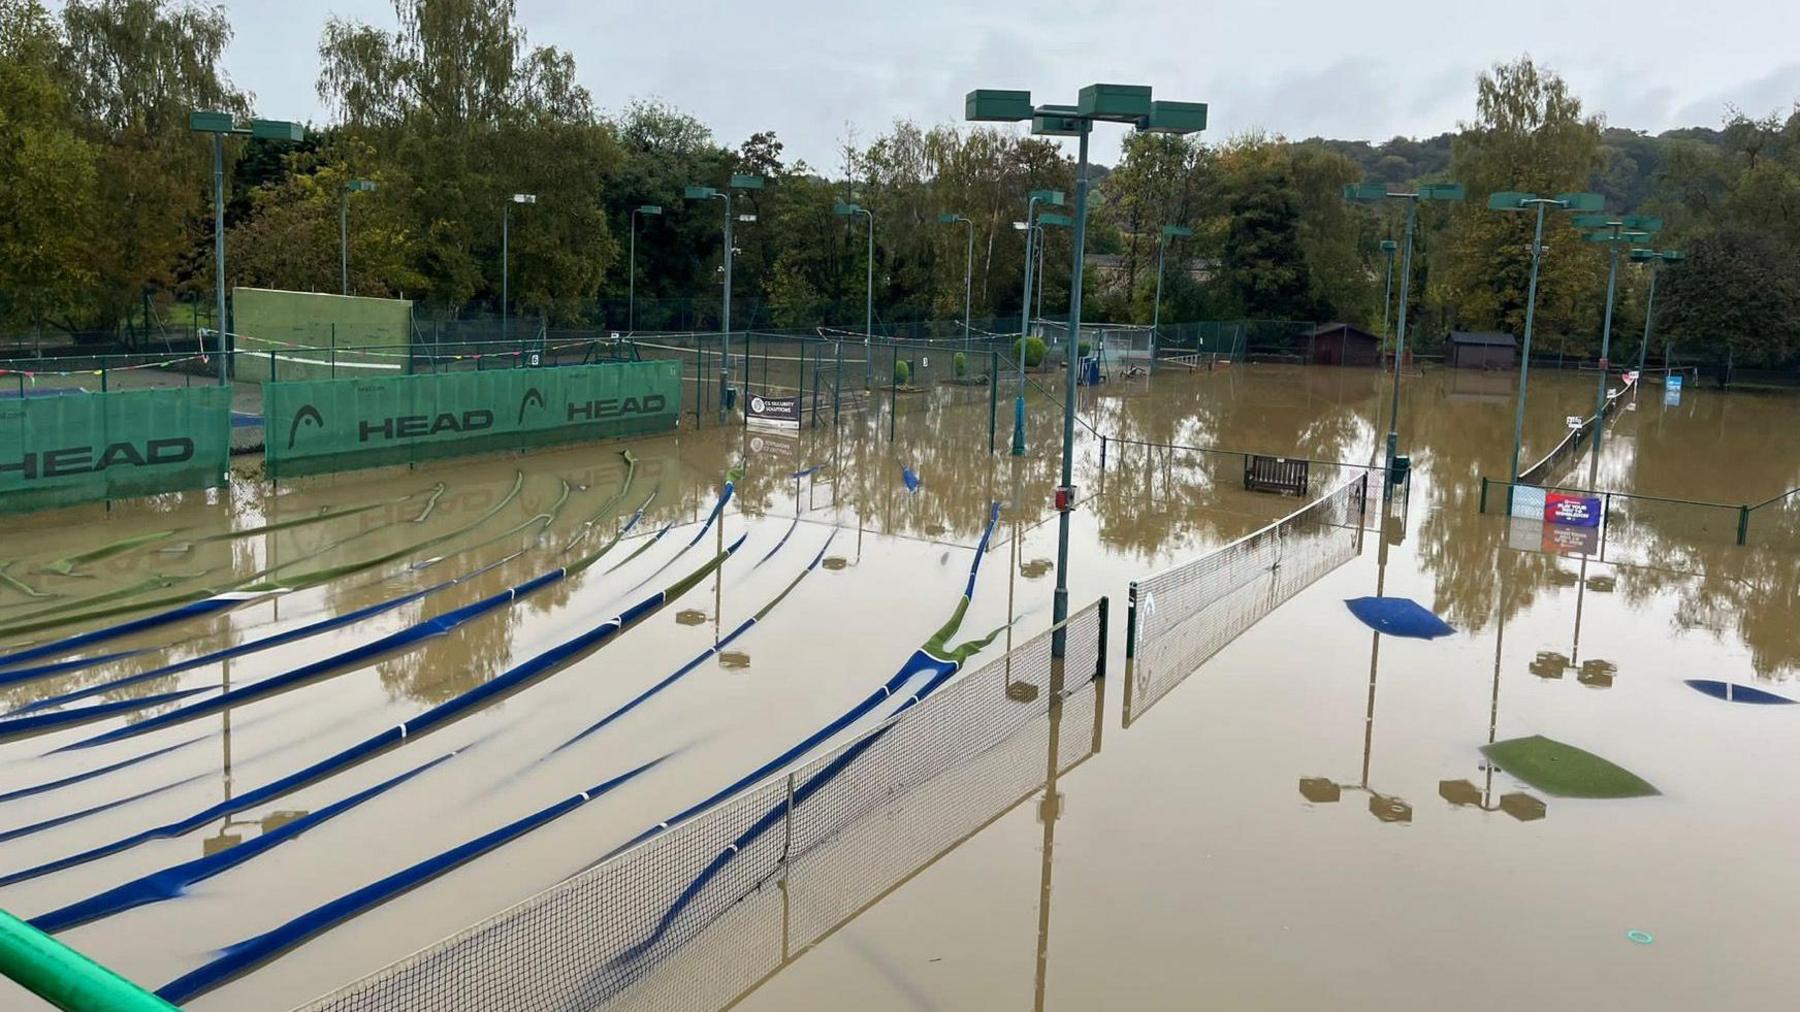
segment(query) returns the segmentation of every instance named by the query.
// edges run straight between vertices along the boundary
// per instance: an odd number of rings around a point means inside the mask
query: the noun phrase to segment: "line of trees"
[[[652,100],[605,116],[578,82],[572,54],[529,40],[512,0],[394,0],[397,30],[332,18],[320,38],[317,90],[332,117],[301,144],[229,143],[228,284],[338,291],[338,207],[346,180],[373,179],[378,190],[352,196],[349,239],[353,293],[411,298],[426,312],[498,311],[502,214],[511,193],[536,193],[537,204],[513,207],[509,278],[514,313],[560,323],[623,324],[631,209],[656,203],[665,213],[638,222],[638,326],[713,326],[720,289],[720,206],[682,201],[684,185],[723,186],[734,171],[765,176],[766,189],[739,193],[737,210],[757,217],[736,229],[735,319],[783,326],[860,325],[864,282],[864,219],[834,216],[833,203],[849,199],[874,210],[877,316],[887,322],[960,317],[967,232],[937,219],[951,211],[974,222],[974,318],[1019,314],[1024,235],[1013,228],[1031,189],[1073,190],[1073,163],[1055,143],[1005,130],[900,122],[864,143],[850,132],[829,168],[789,159],[772,131],[726,145],[696,118]],[[1424,208],[1416,247],[1411,319],[1426,351],[1453,329],[1522,330],[1530,222],[1484,209],[1492,190],[1602,191],[1611,211],[1662,214],[1669,226],[1656,242],[1690,254],[1658,284],[1659,331],[1684,359],[1778,366],[1800,363],[1800,111],[1653,136],[1604,126],[1554,73],[1523,57],[1480,76],[1475,118],[1436,138],[1369,143],[1247,134],[1222,141],[1131,135],[1116,166],[1095,170],[1085,302],[1090,320],[1150,321],[1161,225],[1193,228],[1167,251],[1162,319],[1342,320],[1379,329],[1385,268],[1380,241],[1399,237],[1399,209],[1345,205],[1344,183],[1461,181],[1470,201]],[[0,332],[90,332],[131,342],[211,296],[211,223],[207,141],[185,125],[192,108],[251,114],[253,102],[218,67],[233,30],[225,8],[155,0],[69,0],[55,16],[38,0],[0,1]],[[1597,355],[1608,256],[1558,215],[1549,232],[1538,306],[1540,349]],[[1048,316],[1066,307],[1070,237],[1050,229],[1043,306]],[[1647,274],[1623,270],[1617,331],[1641,328]]]

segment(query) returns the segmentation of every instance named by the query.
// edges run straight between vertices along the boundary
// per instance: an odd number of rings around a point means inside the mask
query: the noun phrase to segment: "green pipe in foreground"
[[[179,1012],[178,1008],[0,909],[0,972],[57,1008],[70,1012]]]

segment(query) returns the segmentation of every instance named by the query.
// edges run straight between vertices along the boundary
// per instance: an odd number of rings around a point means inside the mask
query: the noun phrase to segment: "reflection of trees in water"
[[[1672,504],[1628,503],[1620,505],[1606,534],[1606,555],[1617,578],[1616,593],[1628,608],[1641,611],[1662,598],[1674,600],[1677,627],[1741,641],[1751,652],[1754,671],[1765,677],[1782,677],[1800,667],[1800,625],[1792,621],[1800,596],[1800,544],[1736,547],[1735,512]],[[1576,560],[1505,547],[1509,532],[1502,488],[1490,490],[1489,515],[1479,514],[1479,476],[1500,474],[1511,442],[1511,403],[1462,404],[1438,396],[1442,374],[1414,382],[1404,412],[1411,420],[1415,492],[1426,491],[1427,505],[1419,526],[1417,554],[1422,568],[1435,578],[1435,610],[1463,628],[1480,631],[1494,615],[1501,584],[1506,585],[1508,617],[1530,604],[1539,588],[1551,586]],[[1791,424],[1781,421],[1800,410],[1793,402],[1709,393],[1692,412],[1665,415],[1651,388],[1605,437],[1597,485],[1655,494],[1717,499],[1721,493],[1798,480],[1795,460],[1781,456]],[[1590,382],[1551,375],[1547,400],[1592,397]],[[1536,441],[1547,446],[1557,420],[1535,411],[1529,420]],[[1585,484],[1586,461],[1576,471]],[[1496,580],[1496,565],[1507,579]]]

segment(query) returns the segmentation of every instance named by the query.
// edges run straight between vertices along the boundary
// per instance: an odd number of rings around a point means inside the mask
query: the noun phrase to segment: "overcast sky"
[[[532,42],[571,51],[582,82],[608,112],[639,98],[661,98],[706,122],[722,143],[735,145],[756,130],[774,129],[792,156],[832,171],[848,123],[866,140],[900,117],[927,124],[960,120],[964,93],[975,87],[1030,89],[1036,102],[1073,102],[1079,86],[1097,81],[1151,84],[1156,97],[1209,102],[1211,140],[1258,128],[1297,139],[1315,135],[1381,140],[1394,135],[1430,136],[1472,116],[1475,78],[1486,66],[1527,53],[1562,74],[1588,107],[1611,125],[1657,131],[1677,126],[1718,125],[1728,104],[1757,115],[1789,110],[1800,96],[1800,6],[1792,0],[1636,0],[1628,4],[1578,0],[1471,5],[1448,2],[1403,6],[1320,0],[1037,0],[915,0],[870,4],[847,0],[519,0],[520,15]],[[316,94],[317,40],[328,15],[393,28],[389,0],[231,0],[235,31],[226,71],[268,117],[327,120]],[[1122,128],[1101,128],[1094,141],[1096,160],[1112,160]]]

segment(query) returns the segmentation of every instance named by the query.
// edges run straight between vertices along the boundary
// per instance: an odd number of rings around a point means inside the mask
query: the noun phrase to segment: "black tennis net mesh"
[[[841,924],[919,867],[1023,797],[1047,776],[1050,735],[1060,769],[1096,748],[1098,701],[1090,685],[1103,666],[1107,609],[1103,598],[1066,620],[1065,657],[1053,658],[1048,630],[942,688],[919,705],[817,759],[758,785],[486,920],[302,1007],[310,1012],[470,1010],[713,1009],[725,1005]]]
[[[1369,480],[1366,473],[1349,480],[1303,508],[1205,556],[1132,583],[1127,648],[1132,661],[1124,703],[1124,720],[1128,726],[1227,644],[1289,598],[1359,553]]]

